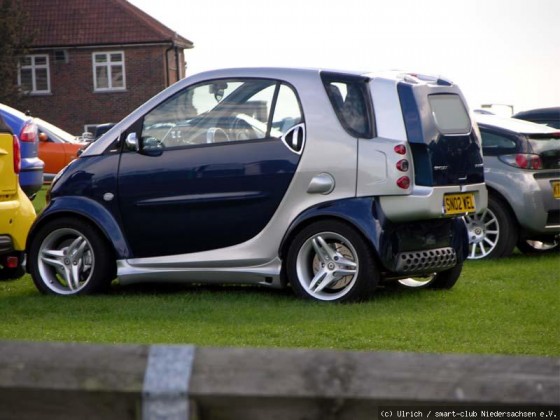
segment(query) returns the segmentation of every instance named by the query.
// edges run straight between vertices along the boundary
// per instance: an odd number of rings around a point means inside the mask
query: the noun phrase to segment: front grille
[[[400,273],[420,273],[441,271],[455,266],[457,262],[457,258],[455,250],[451,247],[442,248],[429,250],[404,252],[397,254],[397,262],[396,271]]]

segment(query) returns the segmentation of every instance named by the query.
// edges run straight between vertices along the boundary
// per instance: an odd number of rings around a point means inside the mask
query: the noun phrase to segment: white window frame
[[[31,64],[25,65],[20,61],[18,68],[18,86],[23,88],[22,84],[21,75],[22,70],[31,70],[32,82],[32,86],[31,90],[23,92],[30,94],[51,94],[50,73],[50,62],[48,54],[37,54],[33,55],[27,55],[23,57],[31,59]],[[47,88],[43,90],[39,90],[37,87],[37,70],[46,70],[46,75]],[[45,58],[45,64],[36,64],[37,58]]]
[[[94,91],[99,92],[122,91],[126,90],[126,79],[125,56],[124,51],[105,51],[101,52],[92,52],[92,65],[93,75]],[[114,87],[112,77],[112,66],[120,66],[122,70],[123,82],[123,86]],[[98,68],[106,68],[108,87],[98,87],[97,70]],[[111,61],[111,55],[115,54],[121,54],[121,61]],[[105,55],[106,61],[101,63],[96,62],[96,57]]]

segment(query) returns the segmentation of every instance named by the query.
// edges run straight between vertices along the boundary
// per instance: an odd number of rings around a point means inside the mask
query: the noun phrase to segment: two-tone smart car
[[[171,86],[131,113],[92,145],[57,176],[50,189],[50,201],[34,225],[28,241],[28,268],[40,292],[64,295],[104,292],[116,276],[122,284],[141,282],[251,283],[275,287],[291,286],[298,296],[323,301],[353,301],[368,298],[379,284],[390,282],[450,289],[457,281],[470,246],[462,216],[483,210],[488,205],[479,137],[459,88],[447,80],[419,75],[393,73],[373,74],[308,69],[252,68],[218,70],[196,74]]]

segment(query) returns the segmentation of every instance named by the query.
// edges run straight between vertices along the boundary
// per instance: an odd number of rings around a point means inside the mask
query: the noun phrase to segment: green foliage
[[[0,0],[0,102],[6,101],[6,98],[12,97],[18,92],[17,81],[18,61],[21,56],[27,53],[29,47],[33,39],[34,30],[27,25],[28,15],[19,0]]]
[[[291,292],[244,286],[207,286],[166,285],[122,286],[115,284],[110,295],[87,297],[56,297],[39,295],[29,276],[10,282],[0,282],[0,317],[2,321],[0,339],[100,343],[190,343],[202,346],[235,346],[320,348],[369,351],[407,351],[437,353],[467,353],[560,356],[560,281],[560,258],[556,255],[529,257],[518,254],[511,258],[492,261],[470,261],[465,264],[463,275],[454,288],[450,291],[381,289],[370,302],[355,304],[326,304],[298,300]]]

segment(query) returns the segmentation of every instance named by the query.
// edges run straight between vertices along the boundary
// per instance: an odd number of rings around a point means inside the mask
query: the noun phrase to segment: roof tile
[[[175,32],[125,0],[21,0],[22,5],[29,13],[29,25],[34,28],[35,34],[32,46],[36,48],[43,47],[68,47],[72,46],[129,44],[174,42],[178,46],[182,48],[193,48],[193,43]]]

